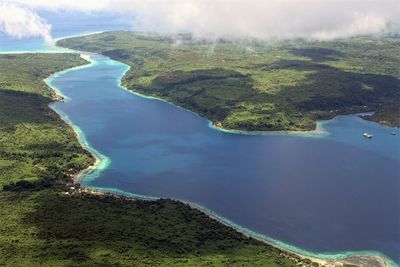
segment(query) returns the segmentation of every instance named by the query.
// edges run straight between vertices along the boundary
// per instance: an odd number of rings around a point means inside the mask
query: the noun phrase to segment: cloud
[[[178,31],[187,30],[203,36],[217,35],[247,37],[254,37],[266,39],[283,38],[307,38],[328,39],[352,36],[362,34],[379,34],[393,32],[399,32],[400,6],[400,1],[396,0],[335,0],[237,0],[209,0],[187,1],[180,0],[166,1],[144,1],[137,5],[133,5],[131,0],[119,1],[126,9],[130,7],[138,13],[136,21],[140,26],[149,30]]]
[[[316,39],[329,39],[359,35],[370,34],[400,33],[400,0],[394,0],[146,0],[84,0],[80,1],[60,0],[13,0],[32,9],[91,11],[111,12],[124,17],[129,17],[134,29],[164,32],[173,32],[188,31],[200,36],[217,37],[223,36],[238,37],[252,37],[266,39],[315,38]]]
[[[32,8],[37,8],[51,10],[66,10],[87,11],[98,11],[105,10],[111,6],[112,8],[114,1],[118,7],[121,0],[14,0],[12,1]]]
[[[42,37],[47,41],[51,41],[51,36],[50,34],[51,26],[43,19],[34,12],[26,8],[14,3],[6,2],[0,2],[0,32],[3,32],[8,35],[16,38],[33,37]]]

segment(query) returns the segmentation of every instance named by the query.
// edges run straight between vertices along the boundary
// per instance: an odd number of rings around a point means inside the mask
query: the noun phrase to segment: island
[[[123,86],[134,92],[166,100],[207,118],[217,127],[231,130],[252,131],[308,131],[316,129],[316,121],[329,119],[341,114],[372,112],[374,114],[362,117],[385,125],[400,126],[400,63],[399,38],[390,36],[381,38],[357,37],[327,41],[296,40],[286,41],[232,40],[221,38],[214,40],[198,39],[189,34],[162,35],[153,33],[147,33],[118,31],[101,33],[58,40],[57,45],[77,50],[98,53],[127,64],[131,67],[123,79]]]
[[[11,266],[88,266],[95,265],[120,266],[254,266],[325,266],[329,264],[336,266],[362,266],[370,264],[377,266],[386,266],[385,259],[371,255],[350,255],[341,259],[315,258],[285,250],[250,237],[228,226],[183,202],[166,199],[147,201],[85,188],[74,180],[76,174],[93,165],[95,160],[91,154],[82,148],[72,127],[62,120],[58,114],[49,107],[52,102],[64,99],[42,81],[51,74],[70,68],[84,65],[89,63],[77,54],[32,53],[28,54],[0,54],[0,217],[0,265]]]
[[[42,81],[52,73],[89,63],[77,54],[0,54],[0,251],[0,266],[11,266],[166,266],[206,266],[210,265],[239,266],[317,266],[316,261],[275,247],[249,237],[221,223],[202,212],[182,202],[165,199],[146,201],[82,188],[74,179],[75,174],[94,164],[94,157],[82,148],[72,127],[66,123],[48,105],[54,101],[63,99]]]

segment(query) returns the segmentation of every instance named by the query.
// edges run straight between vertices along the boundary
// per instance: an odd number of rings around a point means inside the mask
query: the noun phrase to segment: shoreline
[[[125,65],[127,67],[118,84],[119,87],[126,91],[142,98],[160,101],[172,105],[176,108],[179,108],[191,113],[207,121],[209,128],[221,132],[230,134],[251,135],[282,135],[302,137],[321,138],[331,134],[323,126],[338,117],[343,116],[357,116],[364,120],[388,127],[393,128],[400,128],[400,127],[382,124],[371,120],[367,120],[362,117],[374,115],[375,111],[362,111],[351,113],[336,114],[331,118],[316,120],[316,126],[314,130],[270,130],[272,131],[264,130],[257,130],[251,131],[235,129],[229,129],[217,126],[213,121],[191,110],[162,98],[156,96],[148,95],[126,88],[123,84],[122,79],[131,68],[132,67],[123,62],[112,59],[106,55],[91,52],[76,50],[56,45],[57,41],[70,38],[106,33],[108,31],[98,31],[96,32],[86,33],[62,37],[53,39],[54,47],[60,47],[69,51],[72,53],[78,53],[81,55],[91,55],[89,54],[100,56],[117,63]]]
[[[91,146],[90,145],[83,131],[76,125],[71,121],[67,114],[56,108],[55,103],[60,102],[60,100],[67,102],[71,100],[68,96],[64,95],[56,86],[52,85],[52,81],[62,75],[69,72],[91,67],[96,65],[96,61],[91,60],[90,54],[84,54],[80,53],[81,58],[87,61],[87,64],[82,65],[74,67],[58,72],[52,74],[44,80],[45,84],[51,88],[55,93],[57,98],[53,102],[49,104],[49,107],[59,115],[61,119],[73,129],[75,133],[77,139],[80,144],[85,150],[89,151],[94,158],[94,163],[86,168],[73,175],[73,179],[74,183],[80,183],[82,177],[87,175],[92,174],[96,175],[101,172],[108,167],[112,160],[102,154]]]
[[[139,97],[147,99],[160,101],[181,109],[191,113],[207,121],[208,127],[216,131],[229,134],[250,135],[285,135],[303,137],[314,137],[319,138],[324,137],[330,134],[323,126],[328,122],[334,118],[327,120],[318,120],[316,123],[316,129],[312,130],[296,131],[287,130],[277,131],[276,130],[270,131],[250,131],[240,130],[228,129],[221,127],[216,126],[212,121],[196,112],[175,104],[165,99],[153,96],[143,94],[129,89],[122,85],[122,78],[118,86],[126,91]],[[124,74],[129,71],[131,67],[125,63],[114,60],[109,58],[111,60],[127,66],[128,68]]]
[[[269,131],[250,131],[234,129],[228,129],[221,127],[217,126],[211,121],[209,121],[209,127],[215,130],[230,134],[253,135],[287,135],[291,136],[312,137],[324,137],[330,134],[329,133],[323,126],[323,125],[330,120],[320,120],[316,122],[316,128],[313,130],[298,130],[300,131],[287,130],[275,131],[277,130]]]
[[[242,227],[206,208],[191,202],[174,199],[172,199],[188,205],[204,213],[211,218],[221,223],[226,226],[234,229],[244,235],[272,246],[280,250],[288,256],[295,256],[301,259],[308,259],[323,265],[330,266],[341,266],[346,263],[350,264],[358,262],[375,263],[380,263],[375,266],[398,266],[383,254],[368,251],[362,252],[322,253],[320,254],[307,251],[252,231],[244,227]],[[83,183],[83,179],[89,180],[93,179],[111,163],[111,160],[89,145],[84,134],[80,128],[72,123],[66,114],[54,107],[54,105],[49,105],[53,110],[58,113],[61,118],[74,129],[78,140],[84,149],[88,150],[95,158],[95,162],[87,168],[80,171],[72,176],[73,181],[86,193],[97,195],[111,195],[117,198],[124,198],[131,201],[140,200],[151,201],[160,199],[160,197],[154,197],[135,194],[116,189],[95,187],[88,186]],[[54,90],[58,94],[64,97],[69,101],[69,98],[63,95],[61,91],[51,84],[52,80],[67,72],[93,66],[97,62],[91,59],[90,54],[81,53],[81,57],[89,61],[90,63],[62,71],[54,74],[45,79],[46,84]],[[118,86],[127,91],[145,98],[156,99],[171,104],[177,106],[165,100],[146,96],[140,94],[129,90],[122,86],[121,79],[118,79]],[[276,132],[267,132],[267,134],[276,134]],[[215,128],[210,125],[211,121],[207,120],[210,127]],[[130,68],[127,64],[121,63],[128,67],[126,71]],[[243,134],[240,132],[233,132],[236,134]],[[250,134],[257,134],[257,132],[250,132]],[[223,131],[223,130],[216,128],[216,130]],[[191,111],[198,116],[201,116]]]
[[[334,253],[314,253],[266,236],[252,231],[233,222],[198,204],[191,202],[178,199],[166,198],[167,199],[185,204],[203,213],[210,218],[217,221],[225,226],[233,229],[246,237],[256,240],[279,250],[286,257],[295,259],[299,261],[304,260],[308,260],[319,264],[319,266],[336,267],[340,267],[346,264],[354,265],[358,267],[367,267],[371,266],[378,267],[398,267],[399,265],[383,254],[375,251],[350,251]],[[139,195],[121,190],[112,188],[93,187],[80,184],[78,179],[77,184],[79,189],[72,194],[88,194],[98,196],[105,196],[112,197],[116,199],[122,199],[126,201],[156,201],[162,199],[161,197],[154,197]],[[75,178],[85,171],[91,169],[92,166],[73,176]]]

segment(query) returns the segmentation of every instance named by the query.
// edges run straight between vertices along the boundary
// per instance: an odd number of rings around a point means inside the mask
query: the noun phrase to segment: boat
[[[391,135],[396,135],[397,133],[393,131],[392,130]]]
[[[368,139],[372,139],[373,137],[373,135],[368,133],[364,133],[363,136]]]

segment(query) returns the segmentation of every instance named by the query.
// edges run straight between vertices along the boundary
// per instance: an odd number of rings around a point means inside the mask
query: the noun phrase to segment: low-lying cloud
[[[190,1],[176,0],[174,1],[149,1],[133,8],[139,10],[136,21],[141,27],[149,30],[178,31],[190,31],[203,36],[208,36],[212,35],[221,36],[253,37],[267,39],[280,38],[304,38],[327,39],[345,37],[363,34],[382,34],[399,31],[400,21],[400,1],[396,0],[272,0],[234,0],[230,1],[220,0],[208,0]],[[127,0],[120,3],[128,8],[131,1]]]
[[[369,34],[374,35],[393,33],[400,33],[400,0],[394,0],[146,0],[84,0],[80,1],[60,0],[13,0],[30,10],[44,9],[51,10],[71,10],[91,12],[102,11],[114,13],[119,16],[129,17],[133,28],[137,30],[163,32],[191,32],[202,37],[248,37],[266,39],[288,39],[295,38],[330,39]],[[7,31],[3,25],[3,31],[14,36],[28,35],[27,31],[31,29],[33,34],[46,35],[38,32],[48,30],[48,25],[36,15],[31,14],[27,28],[21,28],[20,24],[7,23],[7,16],[0,19],[0,23],[7,24]]]
[[[16,38],[33,37],[42,37],[47,41],[51,41],[51,37],[50,33],[51,27],[44,19],[39,16],[34,12],[20,5],[14,3],[6,2],[0,2],[0,31],[8,35]]]

